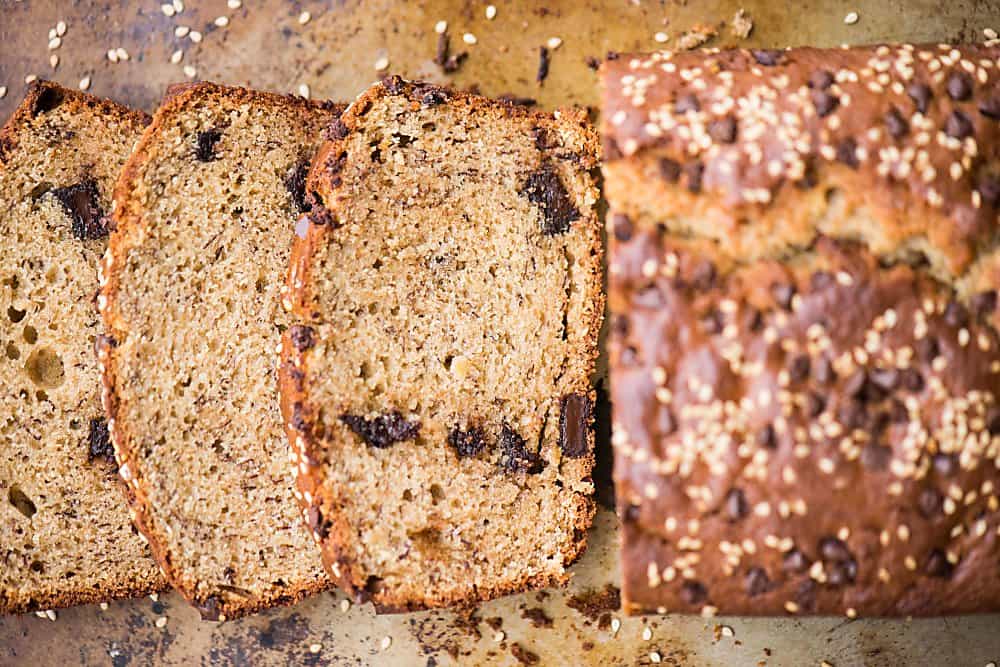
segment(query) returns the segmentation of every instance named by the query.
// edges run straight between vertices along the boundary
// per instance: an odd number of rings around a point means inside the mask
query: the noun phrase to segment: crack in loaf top
[[[964,272],[974,260],[976,248],[992,240],[1000,197],[1000,47],[992,42],[979,46],[923,45],[872,46],[830,51],[810,48],[655,53],[618,56],[603,64],[605,160],[612,164],[632,155],[658,158],[659,175],[666,183],[684,186],[694,197],[703,192],[716,194],[714,205],[735,221],[749,208],[782,208],[794,192],[809,190],[818,183],[855,191],[881,227],[877,233],[898,240],[926,235],[950,275]],[[667,214],[683,212],[684,199]]]

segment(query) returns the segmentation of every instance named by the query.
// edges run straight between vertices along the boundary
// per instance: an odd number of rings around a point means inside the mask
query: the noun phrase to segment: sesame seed
[[[851,619],[853,619],[857,617],[857,612],[855,608],[851,607],[849,607],[846,611],[846,616]]]
[[[649,655],[650,661],[655,664],[659,664],[662,658],[658,652],[652,651]]]
[[[184,74],[189,78],[194,78],[197,74],[196,68],[190,65],[186,65],[183,69]]]
[[[177,13],[182,13],[184,9],[184,4],[182,0],[172,0],[172,4],[174,8]]]
[[[7,91],[7,86],[0,86],[0,99],[2,99],[6,97]]]
[[[793,614],[799,612],[799,605],[793,601],[786,601],[784,605],[786,611]]]
[[[669,40],[669,36],[665,32],[659,31],[654,34],[653,39],[658,43],[664,43]]]
[[[983,31],[985,38],[989,40],[993,40],[998,39],[998,35],[997,31],[991,28],[985,28]]]
[[[106,54],[109,61],[113,63],[118,63],[118,58],[117,51],[114,49],[109,49]]]
[[[471,45],[475,45],[478,41],[475,35],[471,33],[463,33],[463,40],[466,44]]]
[[[722,626],[721,631],[722,636],[727,637],[734,637],[735,633],[731,626]]]
[[[487,20],[492,20],[496,17],[497,13],[497,9],[495,5],[488,5],[485,10],[485,16]]]
[[[299,14],[298,21],[299,25],[305,25],[312,19],[310,11],[304,11]]]
[[[558,49],[562,44],[562,39],[558,37],[552,37],[547,40],[547,47],[552,50]]]
[[[61,37],[65,35],[67,31],[67,24],[63,21],[59,21],[56,26],[56,34]]]
[[[167,624],[168,620],[166,616],[160,616],[155,622],[155,627],[163,629]]]
[[[37,80],[37,75],[33,74],[28,74],[24,79],[25,84],[30,84]]]
[[[191,30],[188,35],[189,39],[193,42],[197,44],[202,42],[203,36],[201,32],[195,30]]]
[[[110,605],[106,602],[101,602],[99,606],[102,611],[104,611],[108,609]]]
[[[188,35],[190,31],[190,27],[183,25],[175,27],[174,31],[175,37],[182,38]]]
[[[852,25],[856,24],[859,20],[859,13],[852,11],[847,14],[844,19],[844,23],[848,25]]]
[[[183,50],[177,49],[179,50],[174,51],[170,57],[170,61],[172,64],[176,64],[180,63],[183,58],[184,53]]]
[[[610,626],[613,635],[615,635],[619,632],[621,625],[620,619],[616,618],[612,618]]]
[[[383,71],[389,68],[389,60],[387,56],[382,56],[375,61],[374,65],[375,71]]]
[[[218,27],[223,28],[229,25],[229,21],[230,21],[229,17],[223,15],[218,17],[214,20],[214,24]]]
[[[309,100],[310,94],[310,89],[308,84],[303,83],[299,85],[298,90],[299,95]]]
[[[176,10],[172,4],[162,4],[161,9],[162,13],[168,17],[172,17],[176,14]]]
[[[58,67],[60,60],[58,55],[52,54],[49,59],[49,62],[52,69],[56,69]]]
[[[652,638],[652,632],[650,626],[645,626],[642,632],[642,637],[643,641],[650,641]]]
[[[54,50],[58,49],[61,45],[62,41],[60,37],[57,36],[49,40],[48,47],[49,50]]]
[[[820,667],[834,667],[834,665],[828,661],[824,660],[823,659],[820,663]]]
[[[442,34],[446,32],[448,27],[447,21],[441,20],[435,24],[435,32],[438,34]]]
[[[380,645],[382,650],[387,650],[391,646],[392,640],[391,636],[386,636],[381,639]]]

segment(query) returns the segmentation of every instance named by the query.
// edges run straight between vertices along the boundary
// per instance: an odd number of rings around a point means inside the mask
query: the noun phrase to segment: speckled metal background
[[[480,89],[484,94],[532,97],[542,106],[597,104],[596,77],[584,61],[610,50],[656,49],[655,33],[667,34],[669,47],[697,23],[719,32],[710,45],[831,45],[880,41],[970,41],[982,39],[984,28],[1000,29],[1000,2],[993,0],[884,0],[880,2],[750,1],[554,0],[536,3],[495,0],[496,18],[486,19],[487,2],[391,2],[246,0],[236,9],[225,0],[185,0],[183,11],[168,17],[157,0],[0,0],[0,85],[8,89],[0,104],[0,117],[6,118],[22,97],[29,74],[74,86],[88,77],[91,91],[151,111],[169,83],[188,79],[184,66],[194,68],[192,77],[295,93],[306,83],[312,96],[348,101],[378,76],[376,61],[388,59],[387,72]],[[61,610],[54,622],[31,615],[0,617],[0,665],[289,665],[634,665],[779,666],[820,665],[824,660],[836,667],[924,665],[984,666],[1000,659],[1000,615],[920,620],[775,619],[668,617],[622,618],[606,588],[617,581],[616,518],[602,509],[591,535],[591,546],[567,589],[510,597],[461,612],[435,612],[376,617],[369,606],[343,608],[340,594],[328,593],[292,607],[225,624],[205,623],[177,595]],[[433,28],[441,19],[448,22],[452,51],[470,53],[457,72],[447,76],[434,61],[438,36]],[[741,7],[753,18],[754,31],[747,41],[733,37],[727,24]],[[551,51],[550,74],[541,86],[537,83],[538,49],[555,37],[562,43]],[[63,20],[68,26],[57,48],[50,49],[49,31]],[[107,51],[121,47],[128,53],[128,61],[110,62]],[[177,31],[181,25],[204,36],[197,44]],[[843,19],[853,10],[860,18],[850,26]],[[475,35],[475,45],[463,42],[463,33]],[[177,50],[184,51],[179,63],[170,60]],[[228,25],[215,25],[219,16],[228,16]]]

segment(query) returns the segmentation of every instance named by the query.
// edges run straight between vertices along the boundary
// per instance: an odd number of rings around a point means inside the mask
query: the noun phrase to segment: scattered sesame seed
[[[820,663],[820,667],[834,667],[834,665],[828,661],[824,660],[823,659]]]
[[[386,636],[382,638],[380,645],[382,650],[387,650],[391,646],[392,640],[391,636]]]
[[[349,600],[347,599],[343,599],[340,603],[340,608],[342,612],[346,613],[350,608],[351,604]]]
[[[728,626],[721,626],[721,632],[722,636],[727,637],[734,637],[735,633],[732,627]]]
[[[485,15],[487,20],[492,20],[496,17],[497,13],[497,8],[493,5],[488,5],[485,10]]]
[[[175,37],[182,38],[188,35],[190,31],[190,27],[183,25],[178,25],[174,30]]]
[[[848,25],[852,25],[856,24],[859,20],[859,13],[852,11],[847,14],[844,19],[844,23]]]
[[[659,664],[661,661],[661,657],[659,653],[655,651],[651,651],[649,655],[650,660],[652,663]]]
[[[493,636],[493,641],[497,643],[503,642],[506,636],[503,631],[496,631]]]
[[[621,625],[620,619],[616,618],[612,618],[610,625],[611,630],[613,635],[615,635],[619,632]]]
[[[303,83],[299,85],[298,90],[299,95],[307,99],[310,97],[310,89],[308,84]]]
[[[447,21],[441,20],[435,24],[435,32],[438,34],[442,34],[446,32],[448,27]]]
[[[110,49],[107,53],[107,57],[110,62],[114,63],[118,63],[118,57],[116,49]]]
[[[464,33],[463,36],[463,40],[467,45],[475,45],[478,41],[475,35],[471,33]]]
[[[166,616],[160,616],[155,622],[155,627],[163,629],[167,624],[168,620]]]
[[[117,58],[118,56],[119,61],[128,61],[130,58],[129,54],[125,48],[119,46],[116,50]]]
[[[153,593],[149,594],[148,598],[155,602],[158,601],[158,593]]]
[[[59,21],[56,25],[56,34],[61,37],[65,35],[67,31],[67,24],[63,21]]]
[[[184,4],[182,0],[172,0],[173,7],[177,13],[182,13],[184,10]]]
[[[58,55],[52,54],[49,59],[49,62],[52,69],[56,69],[58,67],[60,60]]]
[[[322,645],[319,643],[312,643],[309,647],[309,651],[314,654],[319,653],[322,649]]]
[[[173,17],[176,13],[175,7],[171,4],[161,4],[161,10],[164,15],[168,17]]]
[[[654,40],[658,43],[664,43],[669,40],[669,36],[666,32],[659,31],[654,34]]]
[[[228,0],[227,4],[228,8],[235,10],[242,7],[242,0]]]
[[[382,56],[375,61],[374,65],[375,71],[383,71],[389,68],[389,60],[387,56]]]
[[[991,28],[987,28],[983,30],[985,38],[989,40],[993,40],[998,39],[999,35],[998,35],[997,31]]]
[[[109,608],[109,604],[106,602],[102,602],[99,604],[99,608],[103,611],[107,610]]]
[[[178,49],[172,53],[170,57],[170,61],[172,64],[176,64],[180,63],[183,58],[184,53],[183,50]]]
[[[56,36],[49,40],[48,47],[49,50],[54,50],[58,49],[61,45],[62,41],[60,37]]]
[[[6,97],[7,91],[7,86],[0,86],[0,99],[2,99]]]
[[[36,80],[37,80],[37,76],[34,74],[28,74],[24,79],[25,84],[30,84]]]
[[[652,638],[652,632],[651,627],[645,626],[642,632],[642,637],[643,641],[650,641]]]
[[[218,16],[214,21],[214,24],[218,27],[223,28],[229,25],[230,20],[228,16]]]
[[[563,41],[560,37],[552,37],[547,40],[547,47],[551,50],[558,49],[562,45]]]
[[[304,11],[299,14],[298,21],[299,25],[304,25],[308,23],[311,19],[311,13],[308,11]]]
[[[191,30],[188,35],[189,39],[193,42],[197,44],[202,42],[203,36],[201,32],[195,30]]]
[[[57,615],[55,611],[50,609],[44,612],[45,616],[51,621],[53,621],[53,622],[57,620]]]
[[[855,608],[851,607],[846,610],[846,616],[850,619],[855,619],[857,616],[857,612]]]
[[[196,68],[190,65],[186,65],[183,69],[184,74],[189,78],[194,78],[197,74]]]

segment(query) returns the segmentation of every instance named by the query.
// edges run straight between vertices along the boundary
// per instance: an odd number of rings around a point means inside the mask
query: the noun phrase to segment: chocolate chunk
[[[800,382],[808,378],[811,364],[809,355],[802,354],[796,357],[791,360],[788,370],[789,374],[789,379],[793,382]]]
[[[964,101],[971,97],[973,90],[973,83],[971,78],[966,72],[956,69],[947,77],[946,88],[949,96],[956,101]]]
[[[806,403],[805,407],[807,416],[814,418],[822,414],[826,406],[826,402],[824,397],[814,392],[810,392],[806,397],[805,401]]]
[[[769,424],[763,427],[759,433],[757,439],[759,444],[764,447],[770,449],[775,449],[777,446],[777,435],[773,425]]]
[[[916,351],[921,359],[928,363],[932,362],[939,354],[939,345],[936,339],[931,337],[926,337],[916,341]]]
[[[972,135],[974,131],[973,125],[970,119],[961,111],[955,110],[947,118],[945,124],[945,133],[950,137],[958,139],[963,139]]]
[[[845,542],[835,537],[829,536],[821,539],[818,546],[821,557],[826,561],[841,562],[851,560],[852,556]]]
[[[725,513],[729,520],[732,522],[742,519],[749,513],[749,505],[743,491],[737,488],[732,488],[727,494],[724,501]]]
[[[993,120],[1000,120],[1000,94],[998,94],[981,101],[978,108],[981,114]]]
[[[359,415],[342,414],[339,419],[365,441],[367,445],[377,448],[387,448],[398,442],[415,439],[418,435],[420,427],[420,422],[407,422],[397,410],[390,413],[369,419]]]
[[[907,93],[914,102],[918,111],[923,114],[927,112],[931,98],[932,100],[933,94],[929,86],[921,83],[912,83],[907,88]]]
[[[614,237],[619,241],[626,242],[632,238],[633,230],[632,224],[629,218],[625,215],[620,213],[612,215],[612,225]]]
[[[744,580],[746,593],[751,597],[765,593],[770,589],[771,583],[766,571],[760,567],[753,567],[748,570]]]
[[[586,56],[584,61],[588,68],[595,71],[599,69],[601,62],[599,58],[595,56]]]
[[[99,203],[99,195],[95,180],[88,179],[77,184],[51,190],[52,194],[57,198],[71,219],[71,231],[74,237],[81,240],[95,240],[107,237],[108,229],[104,213]]]
[[[202,162],[208,162],[216,159],[215,147],[221,138],[222,134],[220,130],[213,128],[208,130],[200,132],[196,135],[196,144],[195,153],[196,159]]]
[[[892,457],[892,450],[888,447],[869,442],[861,451],[860,458],[861,463],[866,469],[874,471],[882,471],[886,469]]]
[[[657,411],[657,428],[659,435],[663,436],[672,434],[676,431],[677,427],[676,419],[671,411],[667,406],[661,405]]]
[[[930,519],[941,514],[943,502],[943,497],[935,488],[926,488],[921,493],[918,499],[918,507],[920,512],[925,518]]]
[[[702,583],[696,580],[687,580],[681,585],[680,597],[682,601],[689,605],[698,605],[704,602],[708,596],[708,590]]]
[[[108,427],[106,420],[102,418],[91,419],[89,423],[88,442],[88,462],[98,458],[103,458],[112,464],[115,460],[114,450],[110,438]]]
[[[810,567],[811,563],[809,559],[803,552],[798,549],[792,549],[784,554],[782,564],[783,569],[787,572],[794,573],[800,573],[806,571]]]
[[[988,432],[992,435],[996,435],[1000,434],[1000,406],[992,405],[986,412],[984,421]]]
[[[314,331],[311,327],[303,325],[292,325],[288,330],[290,342],[297,351],[301,352],[311,348],[315,343]]]
[[[890,421],[890,415],[886,412],[878,412],[871,415],[869,419],[868,428],[870,434],[873,440],[879,438],[889,425]]]
[[[779,306],[786,310],[790,310],[793,297],[795,296],[796,291],[794,285],[783,283],[776,283],[771,285],[770,290],[773,297]]]
[[[709,123],[708,128],[709,136],[717,142],[729,144],[735,142],[737,135],[737,123],[735,117],[730,114],[721,119],[715,120]]]
[[[314,205],[312,209],[307,215],[309,223],[319,226],[329,225],[333,227],[339,227],[339,223],[336,222],[328,209],[321,205]]]
[[[658,163],[660,176],[666,181],[672,183],[678,182],[681,174],[681,165],[675,161],[665,158],[661,158]]]
[[[900,139],[907,135],[909,131],[909,124],[896,107],[891,107],[883,117],[888,134],[895,139]]]
[[[833,367],[831,360],[824,355],[817,360],[813,374],[815,380],[822,385],[829,385],[837,379],[837,375]]]
[[[689,191],[696,194],[700,192],[702,188],[702,180],[704,169],[704,165],[700,162],[690,162],[684,165],[684,173],[687,179],[687,187]]]
[[[347,137],[349,133],[349,130],[339,116],[338,118],[331,122],[325,131],[327,138],[331,140],[341,140]]]
[[[40,114],[49,112],[60,106],[64,98],[63,91],[55,87],[39,84],[41,90],[35,100],[32,107],[32,116],[36,116]]]
[[[286,175],[284,183],[286,188],[290,194],[298,212],[308,212],[311,207],[307,199],[305,190],[306,183],[306,179],[309,169],[309,160],[302,159],[291,167]]]
[[[550,61],[549,50],[544,45],[539,48],[539,62],[536,74],[536,81],[540,86],[547,77],[549,72]]]
[[[543,470],[546,464],[538,454],[527,450],[524,439],[505,422],[501,425],[501,431],[498,441],[500,455],[499,464],[502,469],[509,472],[524,472],[528,474],[538,474]]]
[[[814,71],[810,76],[808,82],[809,87],[815,90],[822,90],[827,88],[833,84],[835,79],[832,73],[824,69],[820,69]]]
[[[957,457],[951,454],[938,453],[933,456],[932,461],[933,467],[937,474],[946,477],[950,477],[959,469],[959,465]]]
[[[924,570],[927,575],[940,578],[950,578],[955,568],[941,549],[933,549],[929,555],[925,564]]]
[[[783,53],[781,50],[767,49],[753,49],[751,53],[756,62],[761,65],[769,67],[778,65],[781,61],[783,57]]]
[[[592,408],[591,402],[588,396],[575,393],[564,396],[561,401],[560,426],[560,438],[559,442],[562,453],[569,458],[579,458],[585,456],[590,450],[588,438]]]
[[[977,317],[983,318],[992,315],[996,308],[997,304],[997,294],[996,290],[988,290],[977,293],[971,298],[971,305],[973,310]]]
[[[452,428],[447,438],[448,443],[455,449],[460,458],[470,457],[478,455],[485,447],[485,435],[482,427],[472,427],[464,430],[457,425]]]
[[[832,94],[826,90],[814,90],[810,93],[813,104],[819,117],[825,117],[837,109],[840,104],[840,100],[839,96]]]
[[[700,104],[696,96],[692,94],[687,94],[677,98],[674,107],[674,112],[678,114],[683,114],[689,111],[700,111]]]
[[[310,528],[321,540],[325,540],[328,536],[332,524],[329,520],[324,518],[322,512],[318,506],[313,505],[309,507],[307,514],[307,520]]]
[[[849,137],[842,140],[838,145],[836,151],[837,160],[853,169],[857,169],[860,163],[857,156],[857,143],[853,138]]]
[[[900,372],[894,367],[876,368],[869,373],[869,379],[877,386],[886,392],[890,392],[898,386],[900,378]]]
[[[545,165],[539,170],[531,174],[519,193],[526,196],[533,203],[541,207],[543,215],[541,230],[544,235],[562,234],[568,231],[572,222],[580,218],[580,213],[570,197],[556,170],[550,165]]]
[[[913,368],[906,368],[900,374],[902,386],[910,392],[920,392],[924,387],[924,381],[920,372]]]

